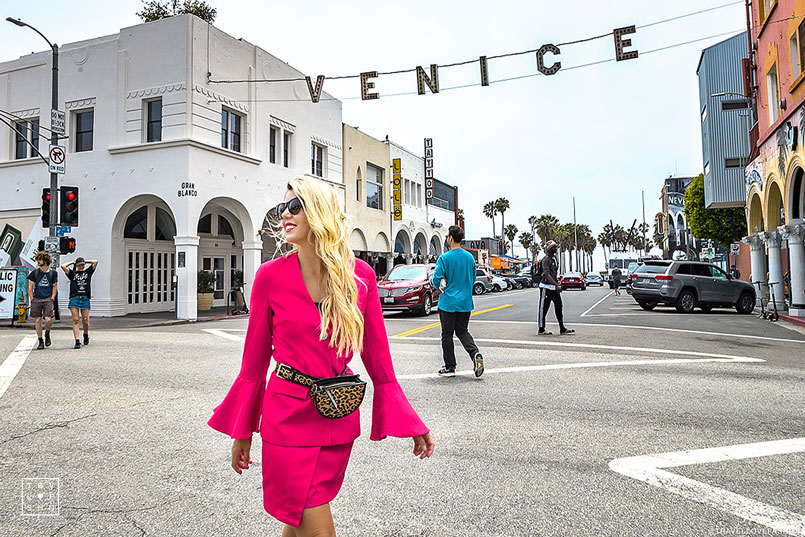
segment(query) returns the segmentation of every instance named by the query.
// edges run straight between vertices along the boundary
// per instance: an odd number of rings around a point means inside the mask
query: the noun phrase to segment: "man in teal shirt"
[[[437,373],[441,376],[455,376],[456,361],[453,342],[453,333],[457,336],[472,360],[475,376],[480,377],[484,370],[483,358],[468,330],[469,317],[473,308],[472,290],[476,275],[476,267],[474,259],[470,253],[461,248],[460,244],[464,237],[464,231],[458,226],[450,226],[447,239],[449,250],[439,257],[431,281],[433,286],[439,288],[443,278],[446,283],[440,295],[438,304],[442,333],[442,346],[445,366]]]

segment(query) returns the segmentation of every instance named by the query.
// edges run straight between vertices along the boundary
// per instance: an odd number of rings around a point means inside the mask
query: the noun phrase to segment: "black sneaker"
[[[45,349],[45,347],[44,340],[41,338],[38,339],[39,343],[37,347],[37,350],[41,350]]]
[[[78,339],[76,339],[75,342],[74,349],[80,349],[82,345]]]
[[[443,367],[442,369],[438,371],[438,375],[440,376],[449,377],[454,377],[456,373],[455,372],[455,368],[451,368]]]
[[[84,346],[89,345],[89,338],[88,334],[84,333],[83,338],[83,344],[86,345]]]
[[[571,334],[575,333],[575,330],[573,329],[569,329],[565,328],[567,329],[563,329],[560,331],[560,335]]]
[[[475,377],[479,377],[483,374],[484,370],[484,364],[483,357],[481,353],[477,353],[473,359]]]
[[[46,330],[45,334],[45,338],[44,342],[45,346],[49,347],[51,344],[50,332]]]

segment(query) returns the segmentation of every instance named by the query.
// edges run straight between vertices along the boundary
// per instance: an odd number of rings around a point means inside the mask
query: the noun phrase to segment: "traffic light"
[[[62,186],[60,189],[60,200],[59,225],[66,226],[78,226],[78,221],[79,191],[78,187]]]
[[[60,238],[59,251],[62,255],[75,252],[76,246],[76,242],[75,238],[64,236]]]
[[[42,193],[42,217],[41,215],[42,226],[49,229],[50,223],[50,204],[51,196],[49,188],[43,188]]]
[[[36,251],[40,252],[45,251],[45,247],[44,240],[42,239],[40,239],[38,243],[38,250]]]

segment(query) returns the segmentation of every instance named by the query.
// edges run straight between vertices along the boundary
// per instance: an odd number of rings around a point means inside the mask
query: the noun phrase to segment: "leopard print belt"
[[[278,363],[275,369],[278,377],[310,388],[310,395],[318,412],[325,418],[335,419],[347,416],[357,410],[365,396],[366,382],[361,380],[358,375],[345,375],[346,369],[338,376],[326,378],[317,378],[303,373],[285,364]]]

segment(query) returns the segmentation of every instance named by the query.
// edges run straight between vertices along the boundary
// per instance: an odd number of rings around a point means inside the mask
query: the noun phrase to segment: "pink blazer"
[[[240,370],[224,400],[214,408],[207,425],[234,438],[251,438],[253,432],[259,432],[264,440],[277,445],[292,446],[318,446],[344,444],[352,441],[360,435],[359,411],[340,419],[326,419],[319,414],[309,396],[309,388],[278,377],[272,369],[266,389],[266,376],[272,359],[315,377],[330,377],[341,373],[352,358],[352,353],[341,355],[325,341],[319,341],[320,315],[304,284],[296,252],[264,263],[259,267],[254,280],[250,302],[250,314]],[[358,259],[354,270],[359,293],[358,306],[364,316],[364,334],[362,359],[374,387],[371,440],[381,440],[387,436],[408,437],[426,434],[429,430],[414,411],[395,376],[374,273],[369,265]]]

